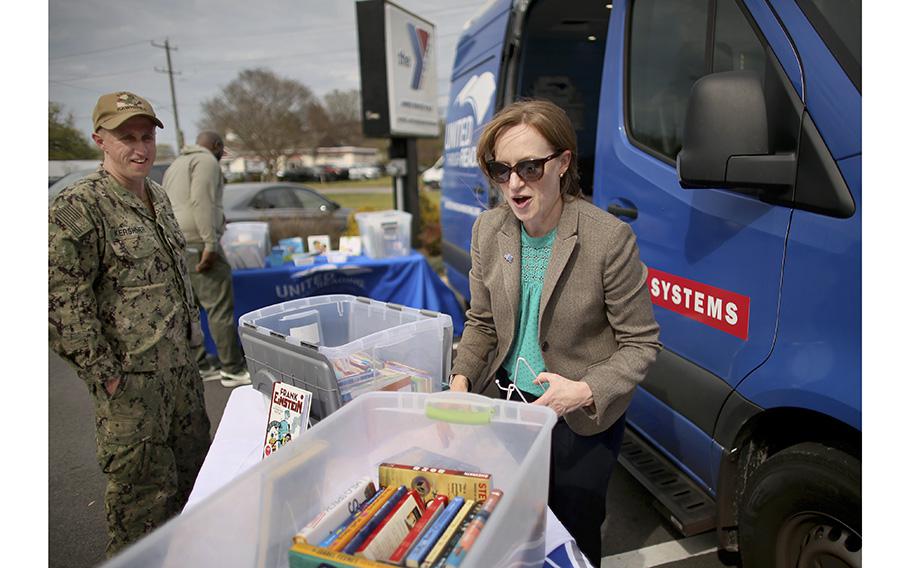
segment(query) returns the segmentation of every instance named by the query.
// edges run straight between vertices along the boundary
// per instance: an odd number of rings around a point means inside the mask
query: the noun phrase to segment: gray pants
[[[244,357],[238,338],[234,317],[234,312],[231,267],[220,253],[213,267],[202,273],[196,272],[195,268],[201,257],[202,245],[187,245],[187,261],[191,284],[198,304],[206,310],[209,330],[216,347],[219,360],[223,370],[230,373],[238,373],[245,369]],[[204,363],[206,355],[204,344],[194,349],[197,363]]]

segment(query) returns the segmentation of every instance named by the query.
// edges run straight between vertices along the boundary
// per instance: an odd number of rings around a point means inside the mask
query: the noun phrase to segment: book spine
[[[318,546],[323,547],[328,547],[337,539],[340,534],[349,527],[354,520],[364,513],[366,509],[377,499],[381,496],[381,492],[376,492],[367,502],[360,506],[360,508],[349,516],[344,522],[330,532],[323,540],[318,543]]]
[[[363,527],[350,541],[343,549],[343,553],[353,555],[361,546],[368,537],[390,513],[406,494],[407,489],[404,485],[400,485],[395,491],[386,503],[379,508]]]
[[[425,510],[425,506],[419,494],[414,490],[409,490],[404,497],[395,508],[366,539],[357,552],[367,558],[373,560],[386,560],[404,538],[408,532],[419,520]]]
[[[447,558],[457,544],[468,525],[472,522],[484,504],[475,502],[454,533],[451,538],[433,564],[433,568],[445,568]]]
[[[426,510],[418,522],[411,530],[389,558],[389,562],[397,564],[403,563],[405,556],[415,544],[423,530],[438,517],[442,510],[448,502],[448,498],[444,495],[436,497],[428,506]]]
[[[409,568],[419,568],[421,564],[425,559],[434,545],[463,506],[465,502],[464,497],[456,497],[452,499],[443,512],[424,533],[412,550],[407,554],[406,563]]]
[[[388,568],[388,566],[364,558],[360,558],[344,554],[340,552],[334,552],[304,543],[296,543],[288,551],[289,568],[320,568],[333,567],[368,568]]]
[[[363,511],[329,546],[329,549],[336,552],[340,552],[361,529],[366,525],[376,512],[380,508],[386,503],[395,491],[394,487],[389,486],[383,489],[377,499],[367,507]]]
[[[419,490],[426,501],[440,494],[450,498],[460,496],[477,501],[486,501],[491,487],[491,476],[485,473],[469,472],[447,469],[404,465],[398,464],[384,463],[379,465],[379,483],[380,487],[403,484]]]
[[[448,544],[453,538],[456,532],[461,526],[464,519],[473,508],[475,502],[472,500],[465,500],[462,506],[448,524],[444,531],[421,564],[421,568],[430,568],[440,556]]]
[[[294,539],[301,539],[311,544],[317,544],[329,535],[332,529],[338,526],[349,516],[357,512],[363,504],[369,500],[376,492],[375,484],[368,476],[359,479],[330,504],[297,533]]]
[[[465,557],[472,547],[477,537],[484,526],[486,521],[497,505],[502,495],[501,490],[493,490],[485,503],[474,519],[465,530],[459,541],[446,560],[446,568],[458,568]]]

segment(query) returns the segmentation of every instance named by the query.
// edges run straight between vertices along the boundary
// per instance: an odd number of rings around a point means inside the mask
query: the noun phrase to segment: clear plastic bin
[[[389,210],[376,212],[364,212],[355,214],[365,254],[373,258],[382,258],[408,255],[411,251],[411,214],[403,211]]]
[[[227,261],[233,269],[248,268],[261,268],[265,266],[265,261],[268,257],[271,249],[270,237],[268,224],[264,222],[236,222],[226,224],[224,233],[220,241]]]
[[[320,420],[359,395],[374,390],[404,390],[414,392],[438,392],[450,371],[453,327],[450,315],[406,307],[348,295],[328,295],[303,298],[274,305],[243,315],[239,320],[239,330],[254,388],[269,395],[273,383],[279,381],[293,384],[314,393],[310,416]]]
[[[251,567],[286,568],[293,535],[361,475],[378,480],[378,465],[383,462],[410,463],[446,468],[469,469],[491,473],[493,488],[503,490],[503,496],[462,565],[466,568],[487,568],[503,566],[542,566],[546,557],[545,536],[551,432],[557,417],[549,408],[486,398],[476,394],[450,393],[429,394],[407,393],[371,393],[359,398],[304,433],[288,445],[109,562],[112,567],[186,566]]]

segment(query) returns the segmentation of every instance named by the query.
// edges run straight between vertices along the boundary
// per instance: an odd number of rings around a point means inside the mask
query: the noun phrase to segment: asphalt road
[[[49,351],[49,552],[49,567],[81,568],[95,566],[103,562],[106,537],[103,503],[104,479],[95,460],[94,420],[91,400],[84,385],[61,359]],[[713,533],[682,539],[669,523],[663,520],[651,506],[651,496],[621,466],[615,471],[608,493],[608,514],[604,529],[603,568],[721,568],[725,565],[718,556]],[[215,381],[205,383],[206,402],[214,434],[231,391]]]

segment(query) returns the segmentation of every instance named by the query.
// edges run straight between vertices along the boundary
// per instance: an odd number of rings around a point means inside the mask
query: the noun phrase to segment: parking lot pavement
[[[95,460],[94,419],[92,404],[85,386],[56,354],[49,351],[49,542],[49,567],[85,568],[101,564],[106,541],[103,501],[104,479]],[[602,567],[619,568],[722,568],[726,565],[719,559],[713,532],[682,539],[651,505],[651,497],[643,487],[619,466],[615,471],[608,490]],[[214,434],[231,391],[221,386],[218,381],[205,382],[206,404]]]

